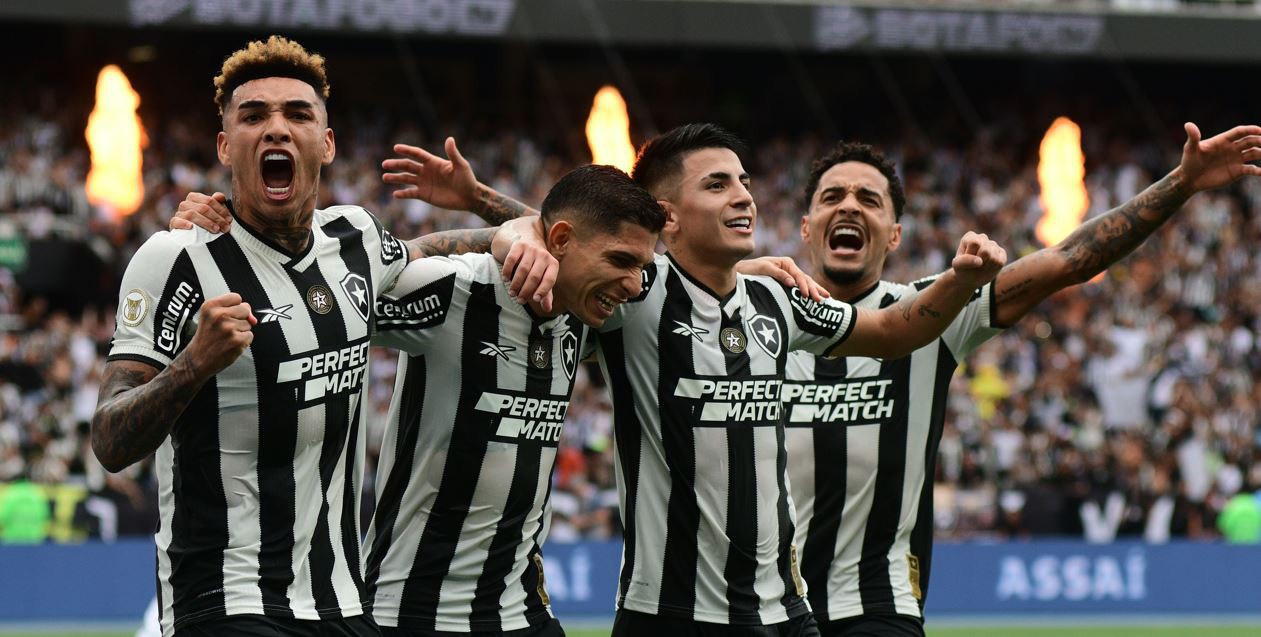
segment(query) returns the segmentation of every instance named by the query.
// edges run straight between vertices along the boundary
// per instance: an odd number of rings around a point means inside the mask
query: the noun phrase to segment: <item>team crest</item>
[[[366,323],[369,318],[369,311],[371,307],[371,301],[369,297],[367,281],[363,276],[350,271],[341,281],[341,286],[357,312]]]
[[[331,293],[325,286],[317,284],[309,288],[305,296],[308,305],[312,311],[322,315],[328,314],[333,309],[333,298]]]
[[[735,354],[740,354],[745,351],[747,342],[745,336],[739,329],[733,328],[724,328],[720,334],[720,342],[724,348]]]
[[[122,322],[126,325],[134,327],[139,325],[147,315],[150,303],[147,294],[141,290],[132,288],[124,298],[121,309],[121,316]]]
[[[576,371],[578,348],[578,337],[574,332],[568,331],[560,338],[563,369],[568,379],[572,380]]]
[[[748,322],[748,328],[751,332],[754,340],[765,352],[774,358],[778,358],[782,349],[782,340],[778,322],[771,317],[759,314],[752,317]]]
[[[529,356],[529,362],[532,367],[539,369],[545,369],[549,367],[551,360],[551,340],[537,339],[530,343]]]

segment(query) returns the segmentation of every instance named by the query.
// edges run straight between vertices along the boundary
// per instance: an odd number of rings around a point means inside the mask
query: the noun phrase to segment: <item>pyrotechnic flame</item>
[[[629,129],[630,125],[626,103],[617,89],[611,86],[605,86],[596,93],[586,127],[586,135],[592,154],[594,164],[613,165],[629,173],[633,167],[635,156],[635,151],[630,139]]]
[[[142,176],[142,148],[147,145],[148,140],[136,110],[140,102],[139,96],[119,67],[110,65],[103,68],[98,77],[95,106],[90,115],[85,133],[91,152],[91,168],[86,181],[87,196],[90,202],[103,207],[115,216],[128,215],[138,209],[143,199],[144,191]]]
[[[1084,182],[1085,170],[1085,158],[1081,146],[1081,131],[1079,126],[1066,117],[1059,117],[1052,123],[1041,143],[1038,169],[1043,215],[1036,227],[1036,234],[1045,246],[1056,245],[1080,225],[1089,207],[1088,193]]]

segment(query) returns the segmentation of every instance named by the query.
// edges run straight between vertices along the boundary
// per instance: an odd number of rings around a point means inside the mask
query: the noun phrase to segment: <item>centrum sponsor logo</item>
[[[775,425],[781,417],[780,390],[783,381],[776,379],[756,379],[736,380],[716,378],[680,378],[673,395],[681,398],[701,400],[699,426],[721,426],[729,424]]]
[[[181,282],[170,299],[161,310],[159,328],[156,341],[158,349],[173,356],[179,351],[183,326],[191,314],[192,308],[200,298],[200,294],[187,282]]]
[[[475,406],[474,410],[498,415],[500,419],[495,431],[494,439],[507,442],[533,441],[548,446],[555,446],[559,441],[563,428],[563,422],[569,406],[568,400],[531,397],[519,393],[502,391],[498,392],[483,392]]]
[[[801,295],[797,288],[792,288],[790,293],[792,304],[796,310],[795,315],[798,320],[823,328],[831,332],[839,331],[841,326],[845,323],[847,314],[843,309],[823,303],[817,302]]]
[[[856,424],[875,424],[892,416],[895,402],[890,395],[889,389],[893,381],[886,377],[848,382],[826,383],[814,383],[786,382],[781,396],[789,409],[788,424],[822,424],[827,423]]]
[[[366,338],[345,347],[308,354],[281,363],[278,368],[277,384],[298,383],[294,393],[301,403],[313,403],[332,396],[359,391],[366,377],[369,344]]]

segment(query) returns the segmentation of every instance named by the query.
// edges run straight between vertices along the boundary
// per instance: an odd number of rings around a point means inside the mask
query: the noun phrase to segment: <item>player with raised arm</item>
[[[932,480],[951,375],[970,351],[1016,322],[1051,293],[1088,280],[1135,249],[1195,193],[1227,185],[1242,176],[1261,174],[1250,162],[1261,157],[1261,127],[1242,126],[1202,142],[1197,127],[1189,123],[1181,165],[1132,200],[1085,223],[1062,242],[1019,259],[1004,268],[993,282],[983,286],[940,338],[898,360],[853,357],[830,359],[794,352],[783,391],[792,492],[798,514],[797,540],[811,605],[824,635],[851,637],[910,637],[923,635],[922,609],[928,585],[932,542]],[[836,297],[864,309],[895,305],[933,279],[904,284],[881,279],[887,257],[901,242],[900,216],[906,199],[893,165],[868,145],[844,143],[814,163],[805,191],[808,214],[803,217],[801,234],[820,282]]]

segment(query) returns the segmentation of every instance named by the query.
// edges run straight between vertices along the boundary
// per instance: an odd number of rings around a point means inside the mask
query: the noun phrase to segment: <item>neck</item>
[[[817,279],[818,283],[829,292],[834,299],[849,301],[868,291],[880,281],[882,270],[862,273],[858,278],[851,279],[831,274],[816,264],[814,271],[820,273]]]
[[[549,312],[543,309],[541,303],[531,300],[527,304],[532,313],[537,317],[544,318],[553,318],[566,312],[567,310],[563,305],[556,297],[554,290],[553,293],[553,301],[552,308]]]
[[[242,206],[235,210],[240,219],[261,234],[267,237],[292,254],[299,254],[305,250],[311,239],[311,230],[314,208],[312,204],[311,206],[304,206],[297,214],[277,217],[262,214],[247,206]]]
[[[672,245],[668,242],[666,246],[672,258],[692,277],[721,297],[729,294],[736,288],[736,275],[735,266],[739,259],[732,261],[719,258],[707,258],[685,249],[677,244]]]

